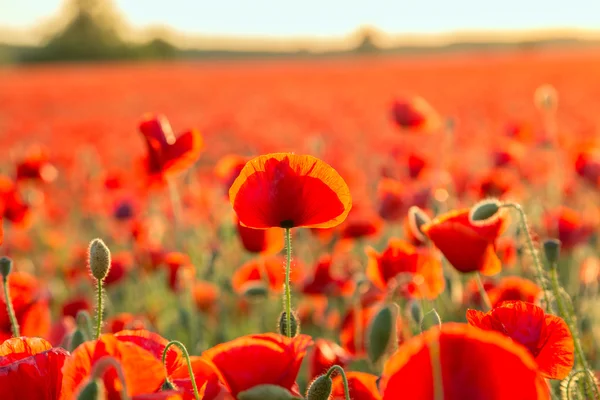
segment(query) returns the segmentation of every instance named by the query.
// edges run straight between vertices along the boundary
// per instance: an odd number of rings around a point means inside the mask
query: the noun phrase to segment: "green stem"
[[[483,283],[481,279],[481,276],[479,272],[475,272],[475,278],[480,294],[481,297],[486,308],[486,312],[492,309],[492,305],[488,295],[486,291],[485,290]]]
[[[551,311],[551,305],[548,298],[547,287],[544,277],[544,272],[541,261],[535,248],[528,226],[527,217],[521,205],[517,203],[503,203],[501,207],[509,207],[517,210],[520,216],[522,230],[524,231],[529,251],[533,259],[537,277],[538,283],[542,289],[544,297],[545,306],[546,310]]]
[[[169,342],[166,346],[163,352],[162,359],[162,363],[165,364],[167,355],[167,352],[170,347],[174,345],[180,348],[186,360],[188,371],[192,385],[194,396],[196,400],[200,400],[200,396],[193,371],[189,354],[184,344],[178,341],[173,340]]]
[[[564,300],[558,278],[558,273],[557,269],[554,265],[550,271],[550,275],[553,295],[554,295],[558,309],[560,315],[566,323],[570,331],[573,340],[576,360],[575,364],[581,369],[587,370],[588,368],[585,356],[579,337],[577,327],[574,320],[574,315],[570,313]],[[596,384],[590,377],[589,374],[586,374],[586,384],[584,387],[586,398],[597,398],[591,391],[595,388],[596,393],[598,392]]]
[[[286,255],[285,278],[285,298],[286,320],[286,330],[288,337],[292,337],[291,320],[291,288],[290,281],[291,259],[291,228],[285,228],[285,237]]]
[[[97,307],[96,314],[97,312],[96,319],[96,339],[100,338],[101,333],[103,314],[103,281],[98,279],[97,284]]]
[[[326,375],[329,379],[331,376],[336,370],[341,374],[343,383],[344,389],[345,400],[351,400],[349,391],[349,387],[346,375],[344,370],[341,366],[337,365],[333,365],[335,366],[330,367]]]
[[[11,297],[10,298],[10,293],[8,280],[6,275],[3,279],[4,294],[7,310],[8,315],[11,323],[11,327],[12,331],[14,337],[20,337],[20,328],[14,310]]]

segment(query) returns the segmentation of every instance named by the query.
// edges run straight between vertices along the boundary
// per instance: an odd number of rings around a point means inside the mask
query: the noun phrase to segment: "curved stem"
[[[6,305],[8,315],[11,323],[11,327],[12,331],[14,337],[20,337],[20,328],[14,310],[11,297],[10,298],[10,293],[7,276],[3,277],[3,282],[4,294]]]
[[[109,367],[113,367],[114,368],[121,383],[122,384],[121,397],[122,400],[127,400],[130,398],[128,394],[127,386],[124,374],[120,363],[114,358],[110,356],[104,356],[95,363],[93,369],[91,373],[91,379],[98,379],[102,377]]]
[[[286,322],[286,331],[288,337],[292,337],[291,320],[291,290],[290,281],[291,259],[291,228],[285,228],[285,238],[286,254],[285,277],[285,300]]]
[[[98,279],[97,284],[97,307],[96,314],[97,312],[96,319],[96,339],[100,338],[101,332],[102,323],[103,315],[103,281]]]
[[[162,363],[165,364],[167,355],[167,352],[170,347],[174,345],[180,348],[183,354],[187,364],[188,371],[192,385],[194,396],[196,400],[200,400],[200,396],[193,371],[189,354],[184,344],[178,341],[170,341],[165,347],[162,357]]]
[[[492,309],[492,305],[488,295],[486,291],[485,290],[483,283],[481,279],[481,276],[479,272],[475,272],[475,278],[480,294],[481,297],[486,308],[486,312]]]
[[[524,231],[529,251],[533,259],[538,282],[543,292],[546,310],[551,311],[550,307],[551,307],[548,297],[547,290],[547,285],[544,279],[544,272],[541,261],[535,248],[531,234],[528,227],[527,217],[521,205],[517,203],[503,203],[501,207],[509,207],[518,211],[520,217],[521,227]]]
[[[346,375],[344,370],[341,366],[337,365],[333,365],[335,366],[330,367],[326,375],[329,379],[331,376],[336,370],[341,374],[343,383],[344,389],[345,400],[351,400],[349,391],[349,387]]]

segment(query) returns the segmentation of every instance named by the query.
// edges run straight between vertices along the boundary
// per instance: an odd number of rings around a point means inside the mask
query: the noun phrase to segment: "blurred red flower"
[[[309,379],[312,380],[318,376],[326,373],[331,366],[338,365],[344,368],[351,361],[352,357],[346,350],[334,342],[320,338],[315,340],[313,348],[309,356]]]
[[[533,304],[520,301],[508,301],[500,304],[487,313],[471,309],[467,311],[467,319],[469,324],[488,331],[497,331],[526,347],[537,362],[540,371],[543,376],[550,379],[564,379],[569,375],[574,363],[574,344],[568,327],[562,318],[552,315],[546,315],[543,309]]]
[[[561,249],[566,250],[570,250],[578,245],[586,242],[594,232],[597,227],[596,220],[596,215],[590,216],[581,213],[565,206],[560,206],[554,209],[548,210],[543,217],[543,224],[548,236],[558,238],[561,242]]]
[[[284,264],[284,257],[278,256],[270,256],[268,257],[263,257],[251,260],[244,264],[235,271],[231,279],[234,291],[239,294],[243,294],[249,285],[264,284],[271,290],[277,293],[282,292],[285,275],[281,272]],[[290,273],[290,280],[292,284],[301,282],[303,275],[303,267],[293,258]]]
[[[340,175],[331,167],[324,162],[312,156],[287,153],[275,153],[260,156],[249,161],[231,186],[229,194],[230,201],[242,225],[254,228],[280,227],[284,228],[301,227],[328,228],[340,224],[346,217],[351,209],[352,201],[348,187]]]
[[[426,100],[421,97],[416,96],[412,97],[397,98],[392,102],[391,111],[391,116],[393,121],[396,125],[404,130],[419,132],[429,132],[436,129],[440,126],[440,118],[433,108]]]
[[[381,396],[377,384],[379,377],[374,375],[362,372],[354,372],[346,372],[349,390],[352,400],[381,400]],[[345,400],[343,381],[341,375],[337,375],[333,378],[332,393],[331,400]]]

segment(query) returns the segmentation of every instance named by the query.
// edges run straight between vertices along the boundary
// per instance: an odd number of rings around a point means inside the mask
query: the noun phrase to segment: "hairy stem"
[[[285,296],[286,326],[286,330],[288,337],[292,337],[291,320],[291,288],[290,281],[291,259],[291,232],[290,228],[285,228],[285,238],[286,254],[285,277]]]
[[[188,371],[192,385],[193,390],[194,394],[196,400],[200,400],[200,396],[195,378],[193,371],[189,354],[184,344],[178,341],[170,341],[165,347],[162,357],[162,363],[165,364],[166,362],[167,352],[169,348],[173,345],[179,347],[183,354],[187,364]]]
[[[341,366],[337,365],[333,365],[335,366],[330,367],[326,375],[329,379],[333,373],[333,372],[337,371],[341,374],[343,383],[344,389],[345,400],[351,400],[349,391],[349,387],[346,375],[344,370]]]
[[[11,327],[12,331],[14,337],[20,337],[20,328],[15,314],[14,309],[10,295],[10,291],[7,276],[3,276],[3,282],[4,294],[6,305],[8,315],[11,323]]]
[[[96,339],[100,338],[102,325],[103,315],[103,281],[98,279],[97,284],[97,299],[96,322]]]

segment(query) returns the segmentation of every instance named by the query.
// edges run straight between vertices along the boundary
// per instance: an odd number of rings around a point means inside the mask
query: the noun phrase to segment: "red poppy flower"
[[[292,392],[303,359],[307,348],[313,342],[308,335],[300,335],[294,338],[290,338],[275,334],[269,333],[241,337],[229,342],[218,345],[204,352],[203,356],[215,365],[220,372],[227,388],[234,397],[241,392],[263,384],[270,384],[280,386]]]
[[[145,318],[141,317],[128,313],[121,313],[111,317],[106,320],[105,329],[106,333],[115,333],[120,332],[126,330],[143,330],[147,329],[146,324]]]
[[[385,221],[398,221],[402,219],[406,213],[408,209],[412,204],[412,193],[399,181],[389,178],[382,178],[379,182],[377,192],[377,196],[379,200],[379,214]]]
[[[133,268],[133,255],[129,252],[120,252],[111,256],[111,266],[108,275],[104,278],[104,283],[107,287],[118,283],[124,279],[129,271]]]
[[[155,392],[160,388],[166,377],[165,367],[154,353],[140,346],[133,341],[120,340],[117,336],[110,334],[104,334],[97,340],[85,342],[76,349],[65,363],[63,369],[64,381],[60,400],[68,400],[72,399],[89,377],[96,362],[106,356],[110,356],[120,363],[125,379],[128,392],[130,396]],[[114,369],[108,369],[103,376],[103,381],[106,391],[107,400],[117,400],[121,398],[120,393],[122,386]]]
[[[169,175],[183,171],[193,165],[198,159],[203,146],[203,141],[199,131],[191,130],[185,132],[176,138],[168,121],[164,115],[144,115],[143,121],[139,124],[139,129],[144,137],[147,147],[147,154],[146,165],[147,173],[151,176]]]
[[[162,362],[162,357],[164,350],[168,343],[168,340],[155,333],[144,330],[125,330],[115,334],[114,337],[121,342],[125,342],[132,343],[150,352],[158,360]],[[170,374],[184,364],[184,360],[181,352],[178,347],[173,346],[169,348],[165,361],[165,365],[167,374]]]
[[[515,239],[509,236],[505,236],[497,239],[495,244],[496,246],[496,253],[501,261],[502,266],[510,268],[514,266],[517,260],[517,245]]]
[[[507,276],[502,278],[499,282],[488,290],[486,288],[488,296],[493,308],[505,301],[517,300],[529,303],[536,303],[542,293],[542,289],[533,281],[517,276]]]
[[[203,388],[204,395],[200,397],[204,400],[224,400],[229,399],[227,388],[223,385],[223,378],[221,374],[213,363],[204,357],[192,356],[190,359],[194,376],[198,389]],[[185,400],[193,400],[193,386],[189,374],[188,368],[186,364],[169,374],[169,380],[183,395]]]
[[[309,357],[309,377],[311,380],[327,372],[330,367],[334,365],[338,365],[344,368],[351,360],[351,355],[339,345],[331,341],[324,339],[316,339],[312,350]]]
[[[282,228],[257,229],[249,228],[244,226],[237,220],[237,232],[243,246],[248,252],[255,253],[261,253],[267,255],[280,253],[284,246],[284,234]]]
[[[575,170],[577,174],[586,180],[592,185],[600,187],[600,148],[587,148],[577,154],[575,162]]]
[[[377,384],[378,377],[374,375],[362,372],[347,372],[346,374],[349,390],[352,400],[381,400],[381,396]],[[331,400],[345,400],[344,387],[342,377],[341,375],[336,375],[333,379]]]
[[[31,337],[20,337],[6,340],[0,346],[0,399],[7,400],[34,399],[39,400],[57,400],[61,394],[62,378],[62,368],[65,361],[69,356],[68,352],[61,348],[52,348],[51,344],[43,339]]]
[[[368,278],[379,288],[386,289],[392,280],[404,295],[410,297],[434,299],[443,291],[445,284],[441,262],[438,255],[427,247],[417,248],[402,239],[391,238],[386,249],[380,254],[371,248],[367,248],[368,261],[366,273]]]
[[[336,226],[344,220],[350,211],[352,201],[348,187],[339,174],[331,167],[322,161],[312,156],[283,153],[275,153],[260,156],[249,161],[231,187],[229,194],[231,203],[242,225],[254,228],[280,227],[284,228],[301,227],[326,228]]]
[[[385,364],[380,385],[384,400],[433,400],[441,396],[446,400],[502,400],[506,399],[521,400],[547,400],[549,396],[548,389],[538,372],[536,363],[526,349],[500,334],[486,331],[465,324],[447,323],[440,329],[434,328],[405,342]],[[437,368],[432,370],[432,358],[437,364]],[[437,388],[439,394],[434,394]]]
[[[232,277],[232,285],[235,292],[239,294],[243,294],[249,285],[254,285],[258,283],[265,283],[273,292],[282,292],[285,276],[282,272],[285,258],[278,256],[270,256],[252,260],[244,264],[236,270]],[[293,259],[290,274],[290,280],[292,284],[300,282],[303,277],[303,267]]]
[[[25,224],[29,215],[30,207],[23,199],[15,182],[14,182],[9,178],[5,176],[0,176],[0,215],[4,218],[16,224]]]
[[[501,268],[501,263],[495,252],[495,242],[506,226],[507,221],[504,213],[500,213],[496,219],[484,225],[474,225],[469,220],[469,209],[461,209],[448,212],[436,218],[432,221],[422,226],[422,230],[440,250],[451,265],[460,272],[466,273],[478,271],[485,275],[493,275],[499,272]]]
[[[470,279],[464,287],[463,296],[463,304],[481,307],[484,305],[479,288],[479,285],[476,279]],[[488,277],[482,277],[481,281],[485,290],[489,298],[489,291],[496,287],[496,281]]]
[[[587,242],[595,230],[595,219],[590,216],[583,215],[577,211],[564,206],[560,206],[545,213],[543,217],[543,222],[545,229],[549,236],[558,238],[561,242],[561,249],[569,250],[580,244]]]
[[[192,291],[196,308],[200,311],[209,314],[215,314],[217,311],[217,302],[220,295],[220,291],[218,286],[211,282],[203,281],[198,281],[193,284]]]
[[[490,197],[500,198],[514,190],[518,186],[520,179],[514,170],[506,168],[493,168],[485,173],[473,183],[473,188],[478,199],[482,199]]]
[[[342,239],[356,239],[364,237],[376,236],[381,230],[384,222],[381,219],[370,207],[365,205],[357,206],[355,201],[352,208],[346,219],[340,226],[341,236]]]
[[[410,178],[414,179],[418,178],[420,174],[425,168],[428,164],[427,159],[420,155],[414,153],[410,153],[407,160],[407,166],[408,174]]]
[[[33,146],[17,164],[16,167],[16,180],[32,180],[42,182],[50,182],[57,178],[58,173],[56,169],[50,162],[47,154],[44,149],[38,146]]]
[[[431,221],[431,219],[427,213],[418,207],[414,206],[409,208],[408,214],[404,220],[403,226],[406,239],[415,246],[419,246],[424,244],[427,242],[427,238],[422,232],[422,226],[426,223]]]
[[[409,98],[399,98],[393,101],[391,109],[392,119],[400,128],[407,130],[414,131],[425,132],[437,129],[440,125],[440,118],[428,102],[420,96]]]
[[[305,281],[302,287],[303,294],[316,295],[339,296],[348,282],[348,280],[340,277],[334,277],[331,270],[332,264],[332,257],[329,255],[323,255],[318,261],[312,273]]]
[[[10,294],[15,314],[20,327],[20,333],[25,336],[47,337],[51,327],[51,318],[47,295],[43,292],[40,284],[36,278],[29,274],[19,271],[10,273],[8,280]],[[10,320],[7,311],[3,291],[0,295],[0,342],[12,337]]]
[[[550,379],[564,379],[569,375],[574,363],[574,344],[568,327],[562,318],[552,315],[546,315],[543,309],[533,304],[520,301],[510,301],[502,303],[487,313],[476,310],[467,310],[467,319],[469,324],[488,331],[497,331],[526,347],[537,362],[540,371],[543,376]]]
[[[73,318],[76,318],[78,311],[86,311],[90,312],[93,308],[89,300],[85,297],[79,297],[74,299],[67,301],[63,304],[62,311],[62,316],[69,316]]]
[[[187,268],[193,268],[189,256],[183,253],[175,252],[171,252],[166,254],[165,254],[162,261],[163,261],[167,268],[168,276],[168,283],[171,290],[176,291],[179,289],[179,278],[181,271]]]

